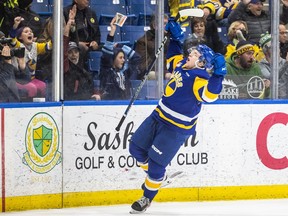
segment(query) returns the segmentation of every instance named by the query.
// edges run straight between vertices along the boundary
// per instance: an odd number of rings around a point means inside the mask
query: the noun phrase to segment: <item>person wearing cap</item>
[[[255,53],[254,47],[251,42],[243,40],[237,43],[236,50],[230,57],[226,59],[227,74],[229,75],[236,76],[238,81],[239,80],[243,83],[247,83],[247,77],[253,77],[255,76],[262,77],[261,69],[260,68],[259,63],[255,61],[254,53]],[[265,88],[264,86],[264,92],[259,97],[260,99],[267,98],[269,95],[270,80],[266,79],[262,81],[264,81]],[[243,97],[247,99],[246,97],[247,97],[246,93],[240,96]]]
[[[92,74],[85,70],[80,60],[80,50],[79,46],[75,41],[70,41],[71,26],[72,28],[75,22],[76,9],[76,5],[74,5],[69,12],[69,19],[64,27],[63,38],[64,62],[64,100],[84,100],[97,99],[97,95],[94,95],[94,88],[93,83]]]
[[[225,59],[228,59],[236,50],[236,45],[237,45],[239,41],[248,39],[247,38],[247,33],[248,35],[247,28],[248,30],[246,22],[245,22],[241,20],[237,20],[239,21],[234,21],[229,27],[228,32],[227,34],[229,43],[227,44],[226,48]],[[260,48],[257,44],[255,44],[253,45],[254,51],[254,56],[256,60],[256,61],[260,61],[260,60],[265,57]]]
[[[271,34],[267,33],[261,35],[261,38],[259,42],[265,56],[265,58],[259,62],[259,65],[262,73],[264,77],[270,80],[271,79],[273,75],[271,69],[272,56],[271,49],[271,41],[272,39]],[[278,98],[281,99],[287,99],[288,97],[288,59],[285,59],[281,57],[279,59],[279,67],[278,80],[279,78],[278,85]]]
[[[180,24],[170,19],[165,28],[170,34],[170,42],[168,47],[167,58],[174,58],[171,62],[172,76],[165,88],[164,93],[157,105],[150,115],[145,119],[132,136],[129,145],[129,152],[137,161],[141,168],[145,171],[146,175],[144,182],[142,186],[143,192],[143,196],[132,204],[130,213],[134,214],[145,212],[157,194],[160,188],[162,183],[166,181],[165,176],[166,168],[187,138],[196,133],[196,126],[203,102],[210,103],[216,101],[222,89],[222,82],[226,73],[226,69],[224,56],[218,53],[214,53],[212,49],[203,44],[187,47],[188,57],[183,57],[182,42],[184,34],[180,32],[181,28]],[[207,73],[209,68],[211,74]]]
[[[263,4],[266,0],[242,0],[233,11],[229,14],[228,19],[229,26],[230,24],[237,20],[242,20],[246,22],[248,27],[248,36],[247,40],[248,40],[256,44],[258,44],[259,41],[262,33],[265,33],[266,31],[270,31],[271,25],[271,18],[270,13],[264,10],[263,8]],[[279,20],[286,24],[287,24],[288,20],[288,0],[281,0],[282,4],[283,2],[282,13]]]
[[[69,61],[69,63],[68,67],[64,67],[64,100],[89,100],[93,98],[94,89],[93,82],[92,74],[87,71],[79,64],[80,54],[80,49],[76,42],[70,41],[68,45],[67,53],[68,53],[67,57]]]
[[[238,43],[236,47],[236,51],[228,58],[226,60],[227,71],[229,75],[256,75],[260,76],[261,72],[260,68],[258,64],[255,60],[254,53],[255,52],[254,47],[251,42],[243,40],[239,42]]]

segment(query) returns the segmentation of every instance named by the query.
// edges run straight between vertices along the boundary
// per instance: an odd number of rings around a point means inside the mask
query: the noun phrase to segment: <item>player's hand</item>
[[[215,75],[224,76],[227,74],[226,62],[224,56],[222,54],[218,53],[216,53],[213,58],[212,61],[213,66],[214,68],[214,72],[213,72]]]
[[[212,61],[213,59],[215,54],[213,50],[207,46],[203,44],[201,44],[197,46],[197,48],[198,52],[202,55],[199,57],[199,61],[205,63],[205,68],[210,69],[212,69],[214,65],[213,66]]]
[[[184,33],[179,23],[175,21],[173,17],[171,17],[170,19],[169,17],[169,22],[166,24],[165,29],[166,31],[170,32],[171,38],[176,41],[180,41],[184,39]]]

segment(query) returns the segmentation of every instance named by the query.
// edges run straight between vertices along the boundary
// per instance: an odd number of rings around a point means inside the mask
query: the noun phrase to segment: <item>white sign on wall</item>
[[[134,105],[130,111],[119,133],[115,129],[127,106],[101,106],[76,106],[5,109],[4,129],[5,133],[1,150],[5,149],[5,164],[6,196],[16,196],[70,192],[139,189],[145,176],[144,172],[138,167],[136,161],[129,153],[129,140],[139,125],[154,109],[155,105]],[[288,174],[287,146],[288,140],[288,105],[283,104],[253,105],[246,104],[234,106],[230,105],[213,104],[204,106],[198,121],[196,136],[191,136],[183,145],[168,167],[167,172],[183,171],[183,175],[170,187],[194,187],[237,186],[287,184]]]

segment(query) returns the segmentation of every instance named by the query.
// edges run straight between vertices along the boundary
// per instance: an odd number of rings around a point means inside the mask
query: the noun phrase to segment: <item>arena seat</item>
[[[126,15],[127,13],[125,0],[93,0],[95,1],[90,1],[90,6],[93,11],[95,11],[99,21],[100,17],[100,15],[103,14],[110,14],[114,16],[116,13],[117,12]]]
[[[45,18],[51,16],[53,11],[51,1],[49,0],[44,0],[40,2],[36,1],[33,1],[31,5],[31,10],[35,12],[40,15],[40,16]]]
[[[227,31],[227,27],[218,27],[218,30],[217,28],[219,36],[221,40],[222,40],[225,45],[228,43]]]
[[[107,36],[110,31],[110,26],[108,25],[99,25],[99,27],[101,34],[101,40],[100,38],[101,44],[104,44],[107,39]],[[121,41],[122,39],[121,40],[121,35],[120,28],[116,28],[115,36],[114,37],[114,41]]]
[[[88,64],[88,68],[91,73],[93,73],[93,77],[95,78],[98,77],[99,73],[100,73],[100,69],[101,61],[102,51],[90,51],[89,53]]]
[[[141,12],[138,14],[138,18],[137,25],[142,26],[150,26],[150,23],[152,18],[152,14],[146,14]]]
[[[136,26],[126,25],[121,28],[121,35],[122,41],[132,41],[130,42],[134,44],[134,42],[140,38],[140,37],[144,35],[145,31],[146,31],[150,28],[148,28],[144,26]]]
[[[156,0],[127,0],[127,7],[130,15],[131,14],[136,14],[138,15],[139,13],[148,14],[153,14],[155,12],[156,6]]]
[[[99,19],[99,25],[110,25],[111,22],[115,15],[116,14],[100,14]],[[124,25],[137,25],[137,19],[138,17],[134,14],[125,15],[127,16],[127,18],[125,22]]]

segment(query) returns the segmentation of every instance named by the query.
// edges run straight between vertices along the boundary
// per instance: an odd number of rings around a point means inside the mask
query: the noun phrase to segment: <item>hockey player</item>
[[[143,187],[144,191],[143,196],[132,204],[130,214],[145,212],[158,192],[165,176],[166,167],[171,161],[181,146],[189,136],[195,133],[197,118],[200,113],[203,102],[212,102],[216,100],[222,88],[222,81],[226,73],[225,59],[223,55],[213,52],[210,48],[205,45],[198,45],[194,47],[194,43],[184,43],[184,50],[188,55],[183,57],[182,52],[182,45],[183,33],[180,24],[174,21],[170,20],[166,26],[166,30],[170,32],[171,37],[167,55],[171,59],[170,64],[173,69],[173,74],[166,87],[163,95],[154,111],[144,121],[135,132],[131,138],[129,149],[132,156],[136,158],[140,166],[147,174]],[[207,68],[213,68],[211,76],[207,71]]]

